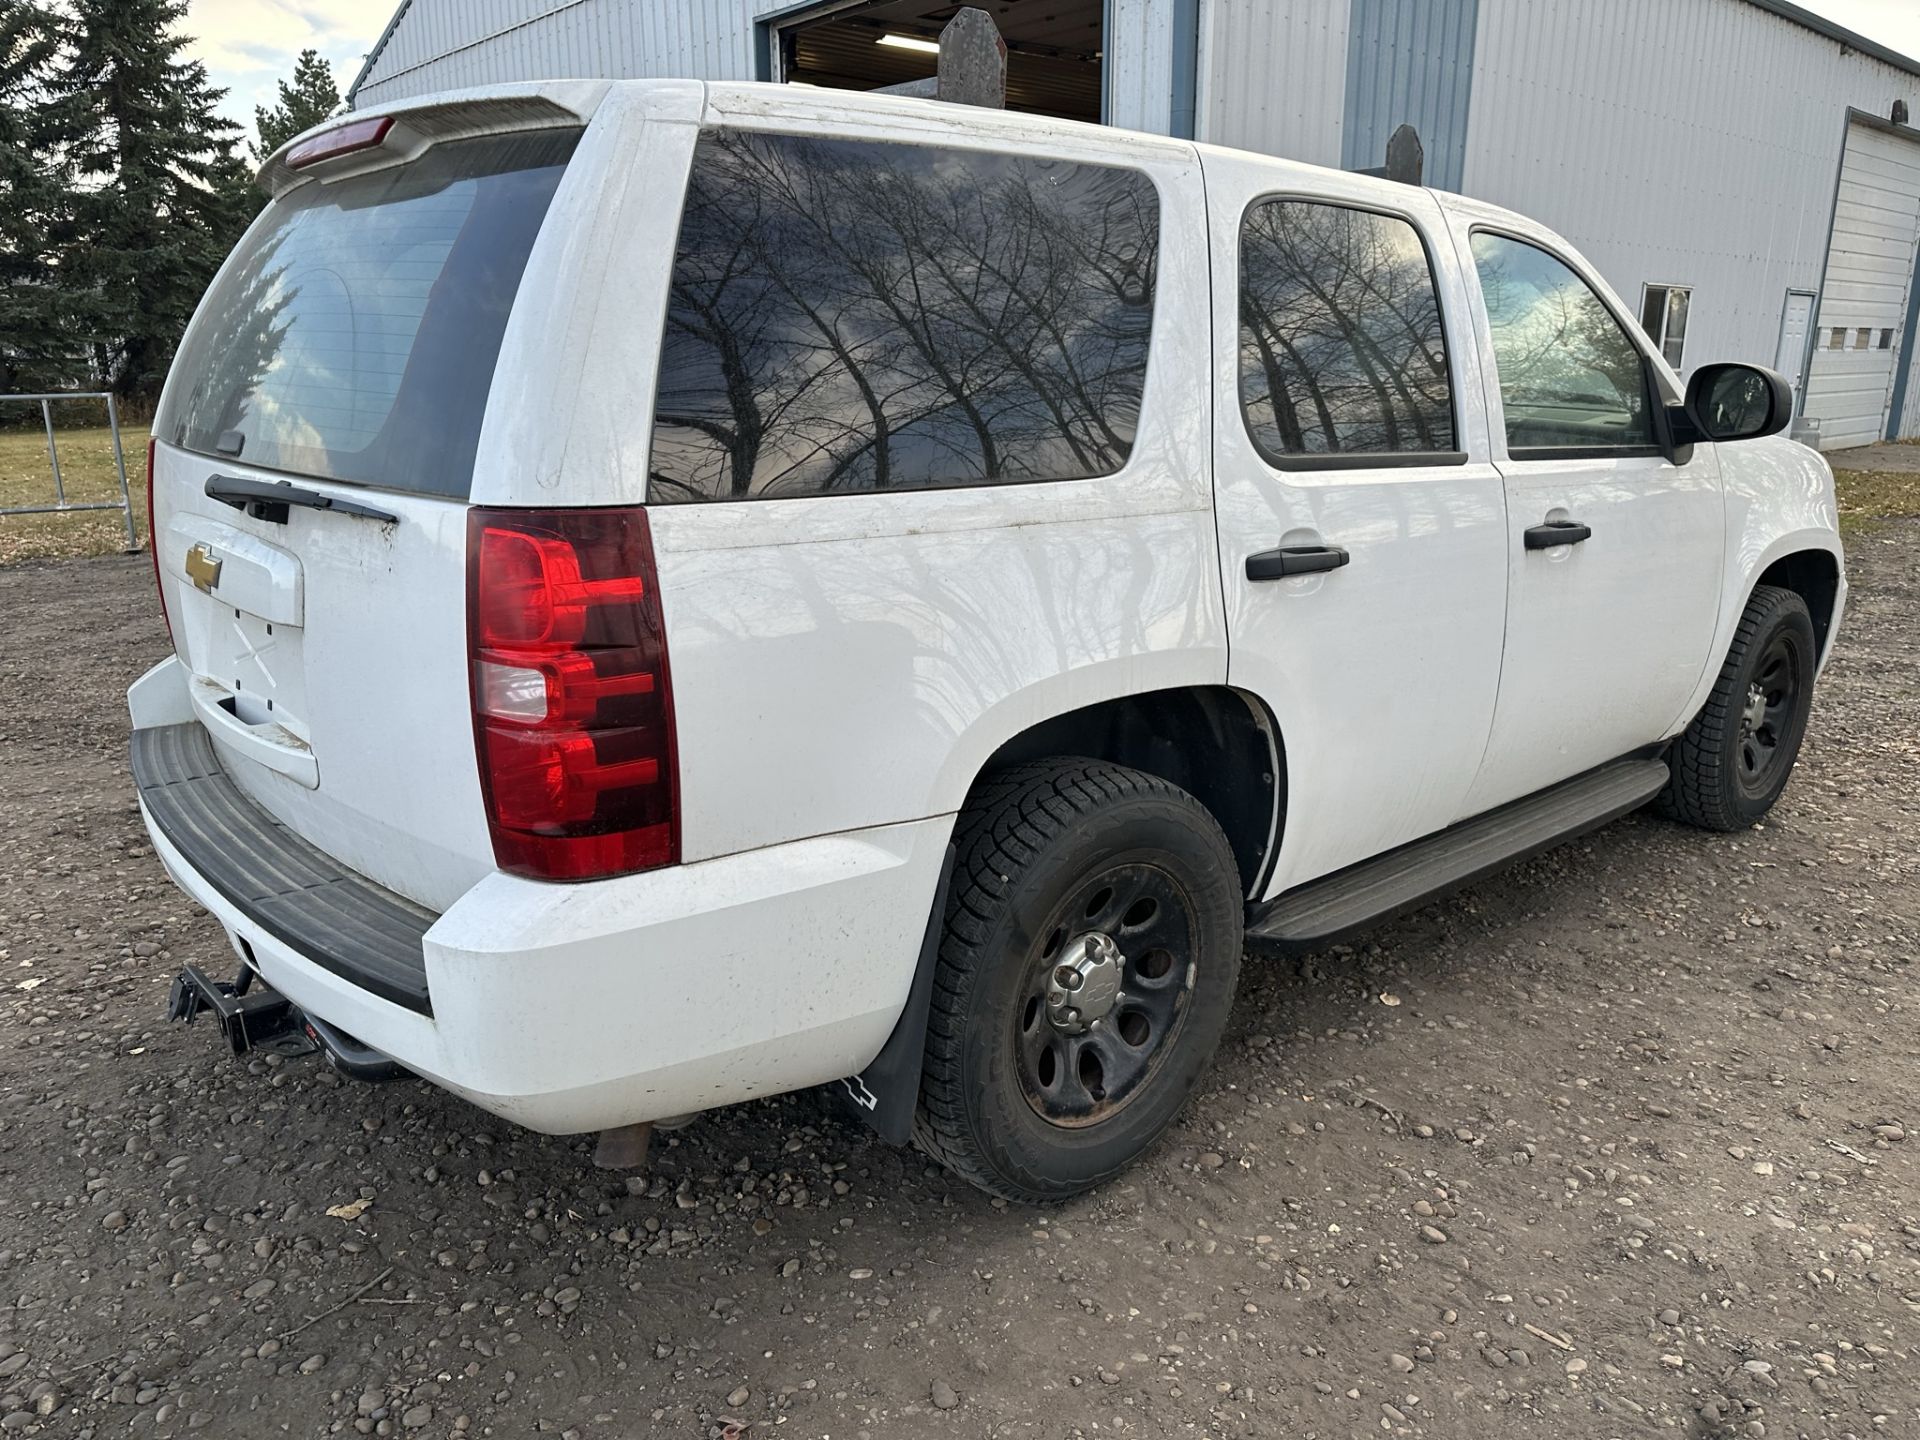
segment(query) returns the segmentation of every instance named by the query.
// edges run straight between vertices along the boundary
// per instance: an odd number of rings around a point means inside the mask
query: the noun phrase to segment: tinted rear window
[[[963,149],[719,130],[701,136],[683,211],[661,357],[648,492],[650,502],[700,501],[1086,478],[1117,472],[1133,448],[1149,356],[1159,217],[1154,182],[1138,170]]]
[[[274,204],[243,240],[232,265],[206,297],[176,364],[177,380],[154,430],[161,438],[195,452],[296,474],[402,491],[464,498],[468,492],[481,421],[502,335],[535,237],[578,136],[570,131],[442,143],[410,165],[329,183],[307,183]]]

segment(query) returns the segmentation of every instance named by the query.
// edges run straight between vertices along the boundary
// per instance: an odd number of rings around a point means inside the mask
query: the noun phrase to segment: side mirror
[[[1687,387],[1684,409],[1700,438],[1715,441],[1736,441],[1774,434],[1786,428],[1792,419],[1792,392],[1786,381],[1774,370],[1740,363],[1720,363],[1704,365],[1694,372]]]

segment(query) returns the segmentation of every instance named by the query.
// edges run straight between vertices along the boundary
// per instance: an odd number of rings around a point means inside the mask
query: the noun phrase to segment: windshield
[[[465,499],[500,341],[532,246],[579,132],[557,131],[441,143],[407,165],[327,183],[310,181],[274,202],[241,242],[231,264],[205,298],[176,363],[179,373],[154,427],[157,437],[191,451],[309,477]]]

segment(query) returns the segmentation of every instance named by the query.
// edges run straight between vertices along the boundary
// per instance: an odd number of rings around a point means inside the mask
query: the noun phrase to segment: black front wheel
[[[1776,586],[1757,587],[1743,614],[1714,689],[1702,711],[1673,746],[1670,757],[1672,776],[1659,805],[1668,816],[1702,828],[1727,832],[1752,826],[1768,813],[1787,784],[1807,728],[1817,657],[1817,642],[1808,608],[1799,594]]]
[[[1097,1185],[1130,1164],[1170,1125],[1206,1070],[1230,1011],[1241,945],[1242,897],[1233,853],[1213,816],[1194,797],[1156,777],[1099,761],[1066,759],[1022,766],[982,783],[956,829],[957,864],[941,947],[915,1133],[922,1148],[976,1186],[1004,1198],[1032,1202],[1062,1199]]]

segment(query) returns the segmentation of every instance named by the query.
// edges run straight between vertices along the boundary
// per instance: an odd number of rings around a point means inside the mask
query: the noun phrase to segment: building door
[[[1799,414],[1805,362],[1815,299],[1814,292],[1788,290],[1784,305],[1774,367],[1787,381],[1794,393],[1794,413]]]
[[[1871,444],[1885,436],[1895,383],[1901,372],[1914,269],[1915,244],[1920,237],[1920,142],[1911,131],[1857,118],[1848,128],[1823,287],[1820,295],[1804,414],[1820,421],[1819,446],[1824,450]]]
[[[823,0],[819,4],[783,14],[772,25],[771,78],[818,87],[865,90],[904,89],[913,94],[936,73],[940,34],[958,8],[947,0]],[[1131,76],[1110,77],[1104,68],[1109,55],[1105,0],[1062,0],[1048,5],[996,6],[991,13],[1007,47],[1006,109],[1086,121],[1101,121],[1105,88],[1114,77],[1131,84]],[[1124,37],[1117,60],[1141,62],[1130,37]]]

